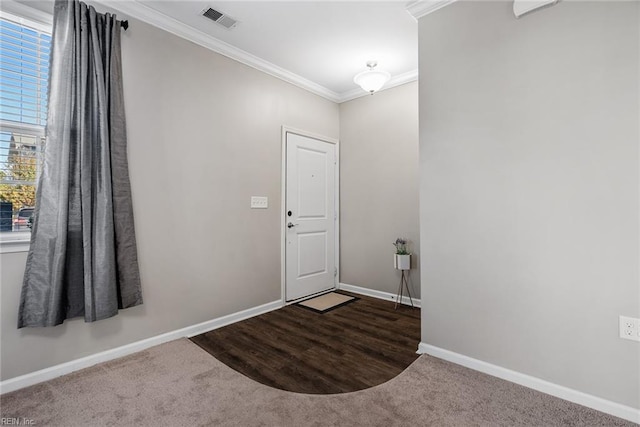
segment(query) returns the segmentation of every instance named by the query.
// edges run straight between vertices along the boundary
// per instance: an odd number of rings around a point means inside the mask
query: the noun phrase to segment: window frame
[[[53,17],[51,13],[44,12],[29,6],[10,0],[3,0],[2,9],[0,13],[1,18],[32,28],[39,31],[51,34],[53,27]],[[0,232],[0,254],[20,252],[27,252],[30,246],[31,236],[31,231]],[[0,128],[4,129],[10,129],[31,134],[37,137],[44,137],[45,132],[45,128],[41,126],[25,124],[18,124],[14,122],[0,120]]]

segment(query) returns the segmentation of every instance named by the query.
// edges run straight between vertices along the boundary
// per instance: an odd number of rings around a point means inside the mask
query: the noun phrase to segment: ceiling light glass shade
[[[371,67],[370,69],[362,72],[358,74],[354,77],[354,82],[360,86],[364,90],[372,94],[377,91],[381,89],[390,79],[390,74],[384,71],[376,70]]]

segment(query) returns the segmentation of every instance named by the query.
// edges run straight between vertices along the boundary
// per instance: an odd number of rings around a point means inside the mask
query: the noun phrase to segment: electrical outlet
[[[637,341],[640,341],[640,319],[629,317],[623,316],[619,316],[619,334],[620,338]]]

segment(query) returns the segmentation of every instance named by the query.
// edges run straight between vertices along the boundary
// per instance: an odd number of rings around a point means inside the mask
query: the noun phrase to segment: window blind
[[[31,223],[28,219],[35,203],[35,188],[42,163],[44,140],[44,128],[46,124],[50,45],[51,41],[50,34],[29,24],[23,19],[10,20],[2,16],[0,20],[0,231],[30,230]]]

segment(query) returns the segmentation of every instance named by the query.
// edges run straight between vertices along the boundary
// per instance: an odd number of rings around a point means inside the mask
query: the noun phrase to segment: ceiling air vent
[[[212,8],[208,8],[203,11],[202,15],[210,19],[228,29],[232,29],[236,27],[238,21],[233,18],[218,11]]]

